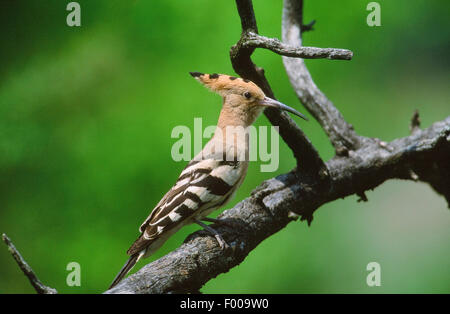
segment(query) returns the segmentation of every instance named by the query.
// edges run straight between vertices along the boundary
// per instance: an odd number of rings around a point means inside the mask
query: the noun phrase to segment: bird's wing
[[[176,183],[162,199],[154,209],[150,215],[140,227],[141,236],[136,240],[130,248],[127,253],[131,255],[136,253],[145,248],[162,235],[186,219],[192,217],[200,210],[206,208],[211,208],[220,205],[235,189],[242,176],[238,161],[220,161],[214,158],[209,158],[198,161],[194,160],[189,163],[180,175]]]

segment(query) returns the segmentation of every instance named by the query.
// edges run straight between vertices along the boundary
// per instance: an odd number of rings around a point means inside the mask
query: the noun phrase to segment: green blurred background
[[[137,228],[175,180],[186,163],[171,160],[171,130],[178,125],[193,126],[193,117],[203,117],[203,126],[215,124],[220,108],[220,98],[204,89],[188,75],[188,71],[234,74],[229,59],[229,49],[240,37],[240,22],[234,1],[182,0],[136,1],[80,1],[82,26],[71,28],[66,25],[66,1],[23,1],[1,0],[0,8],[0,231],[8,234],[43,282],[63,293],[98,293],[105,290],[126,259],[125,251],[138,235]],[[421,183],[391,181],[368,193],[369,203],[358,203],[355,195],[319,208],[310,229],[303,223],[294,223],[265,241],[239,266],[207,283],[201,291],[208,293],[330,293],[450,292],[450,213],[443,198]],[[317,20],[315,31],[304,34],[304,45],[352,49],[353,61],[308,60],[307,64],[316,82],[360,134],[388,140],[409,135],[408,124],[414,110],[419,108],[423,128],[450,115],[449,65],[449,1],[380,1],[382,27],[367,27],[367,1],[332,1],[318,0],[305,2],[305,22]],[[305,112],[291,88],[279,55],[259,49],[254,55],[254,62],[263,67],[278,99]],[[0,247],[0,293],[34,293],[2,243]],[[291,153],[284,143],[280,143],[280,167],[276,173],[260,173],[258,161],[251,164],[247,178],[230,207],[246,197],[261,181],[291,170],[295,164]],[[254,2],[260,33],[280,38],[282,1],[260,1]],[[333,148],[317,123],[298,121],[326,161],[333,156]],[[366,265],[373,260],[381,264],[382,287],[366,286]],[[199,229],[193,226],[185,228],[170,240],[149,262],[177,248],[189,233]],[[81,287],[68,287],[66,265],[73,260],[81,264]],[[270,125],[263,116],[257,124]]]

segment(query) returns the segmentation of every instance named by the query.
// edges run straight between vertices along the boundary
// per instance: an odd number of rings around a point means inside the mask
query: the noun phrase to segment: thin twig
[[[8,247],[9,252],[10,252],[20,268],[28,279],[38,294],[57,294],[57,290],[53,288],[46,286],[39,280],[34,272],[21,255],[7,235],[3,233],[2,235],[2,239]]]

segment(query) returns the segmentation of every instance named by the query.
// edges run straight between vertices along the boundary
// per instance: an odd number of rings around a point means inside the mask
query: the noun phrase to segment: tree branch
[[[12,255],[14,259],[30,282],[38,294],[56,294],[57,290],[53,288],[44,285],[37,277],[31,268],[26,262],[21,255],[7,235],[3,233],[2,235],[2,239],[7,246],[9,251]]]
[[[346,49],[327,48],[307,47],[295,47],[284,44],[277,39],[263,36],[250,32],[248,32],[246,36],[245,41],[241,44],[246,48],[261,48],[268,49],[276,53],[284,56],[301,58],[312,59],[325,58],[339,60],[350,60],[353,56],[353,52]]]
[[[264,74],[264,70],[252,63],[251,56],[256,47],[249,43],[256,38],[266,38],[258,35],[258,30],[251,0],[236,0],[237,9],[241,19],[242,31],[241,37],[237,44],[232,47],[230,51],[230,56],[232,65],[237,74],[256,83],[264,92],[268,96],[275,99],[275,96]],[[305,173],[313,177],[321,179],[326,179],[328,175],[325,165],[318,153],[304,133],[289,115],[273,108],[267,108],[264,113],[272,124],[278,126],[280,135],[292,151],[297,161],[297,167]]]
[[[428,182],[427,177],[438,177],[442,178],[441,184],[446,187],[447,199],[450,195],[449,187],[450,169],[443,175],[435,166],[436,161],[450,161],[450,116],[445,120],[434,124],[429,128],[407,137],[395,140],[385,145],[381,145],[375,141],[345,158],[337,156],[326,163],[332,181],[329,185],[318,182],[310,182],[293,171],[264,182],[252,192],[251,196],[220,215],[219,218],[228,220],[231,225],[218,225],[214,226],[232,247],[232,252],[227,255],[222,251],[213,237],[201,230],[189,236],[181,247],[165,256],[147,265],[105,293],[149,293],[188,292],[197,291],[209,280],[241,263],[248,254],[262,241],[283,228],[298,217],[308,219],[317,208],[326,203],[376,187],[385,181],[392,178],[411,179],[408,174],[411,168],[419,174],[419,179]]]
[[[291,83],[298,97],[303,104],[321,125],[329,137],[331,142],[335,148],[337,155],[346,156],[349,150],[356,150],[362,146],[363,139],[355,133],[352,126],[346,122],[341,114],[332,103],[319,89],[314,82],[302,59],[283,57],[283,62]],[[295,0],[284,0],[284,4],[282,24],[282,37],[284,43],[292,46],[299,47],[302,45],[302,25],[303,1]]]

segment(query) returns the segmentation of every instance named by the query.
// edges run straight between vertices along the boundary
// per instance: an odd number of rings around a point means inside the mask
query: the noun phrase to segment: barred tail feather
[[[143,251],[134,254],[129,258],[120,271],[117,275],[108,289],[110,289],[117,285],[128,273],[135,265],[144,254],[146,250],[141,250]]]

